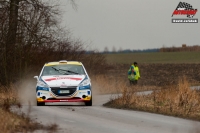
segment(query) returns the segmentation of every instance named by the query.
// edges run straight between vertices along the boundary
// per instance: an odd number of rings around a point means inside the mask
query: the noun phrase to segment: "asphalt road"
[[[58,132],[63,133],[200,133],[200,122],[194,122],[194,121],[177,118],[167,116],[148,113],[144,112],[124,110],[106,108],[101,105],[106,102],[110,99],[110,95],[98,95],[93,98],[95,104],[91,107],[87,107],[82,105],[78,103],[73,103],[73,105],[56,106],[52,106],[48,105],[43,107],[31,106],[31,117],[39,122],[43,124],[47,124],[56,123],[60,128]],[[29,107],[28,105],[24,105],[21,110],[26,113]],[[43,131],[37,131],[38,133]]]

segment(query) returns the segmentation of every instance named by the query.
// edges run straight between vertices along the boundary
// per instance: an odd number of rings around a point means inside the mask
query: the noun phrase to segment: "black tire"
[[[85,102],[85,106],[92,106],[92,96],[89,102]]]
[[[45,102],[37,102],[37,106],[45,106]]]

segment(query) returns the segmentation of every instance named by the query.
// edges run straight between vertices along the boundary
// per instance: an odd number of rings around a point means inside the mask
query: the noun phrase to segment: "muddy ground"
[[[181,77],[185,76],[192,85],[200,85],[200,64],[139,64],[140,73],[141,77],[138,83],[138,85],[144,86],[142,85],[149,86],[147,85],[154,86],[162,86],[176,84]],[[109,72],[108,76],[121,80],[128,80],[127,77],[127,72],[130,66],[130,64],[115,64],[117,65],[112,64],[109,70]]]

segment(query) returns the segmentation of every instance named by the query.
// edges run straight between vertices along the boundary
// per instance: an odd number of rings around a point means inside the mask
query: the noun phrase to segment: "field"
[[[128,53],[120,54],[105,54],[107,62],[109,63],[113,63],[128,64],[132,63],[135,61],[137,61],[139,63],[176,63],[200,63],[200,52],[154,52],[156,53],[152,52],[154,53]]]
[[[141,78],[139,81],[138,85],[143,86],[160,86],[176,84],[177,83],[179,78],[185,76],[191,85],[199,85],[200,81],[200,52],[177,52],[165,53],[161,53],[157,52],[159,53],[145,53],[113,54],[106,54],[106,58],[107,62],[111,64],[112,67],[110,68],[109,73],[110,78],[114,77],[116,78],[120,78],[120,80],[124,80],[127,81],[127,72],[131,64],[135,61],[137,61],[140,69]]]

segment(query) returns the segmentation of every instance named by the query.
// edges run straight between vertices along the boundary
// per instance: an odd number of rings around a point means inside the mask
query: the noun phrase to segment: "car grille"
[[[51,87],[51,90],[55,95],[60,96],[69,96],[76,92],[76,89],[78,88],[74,87],[63,88],[57,87]],[[69,93],[59,93],[61,89],[61,91],[65,90],[69,90]]]

